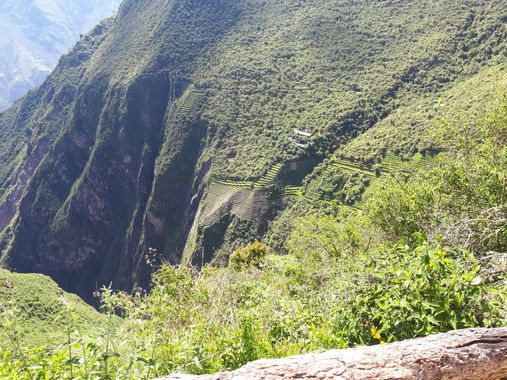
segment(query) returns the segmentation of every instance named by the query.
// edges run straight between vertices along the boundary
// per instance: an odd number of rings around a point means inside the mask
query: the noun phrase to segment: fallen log
[[[231,380],[260,379],[267,380],[290,379],[352,379],[356,380],[373,379],[402,379],[433,380],[437,379],[456,380],[494,380],[507,379],[507,328],[461,330],[383,345],[341,350],[334,350],[317,354],[309,354],[281,359],[265,359],[252,362],[237,370],[213,375],[197,376],[176,374],[162,380]]]

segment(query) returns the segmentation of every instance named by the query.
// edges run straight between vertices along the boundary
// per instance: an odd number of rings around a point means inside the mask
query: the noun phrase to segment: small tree
[[[248,268],[252,268],[254,267],[259,268],[264,257],[268,254],[269,248],[264,244],[260,242],[254,242],[240,249],[235,250],[231,255],[229,261],[229,266],[234,269],[238,270]]]

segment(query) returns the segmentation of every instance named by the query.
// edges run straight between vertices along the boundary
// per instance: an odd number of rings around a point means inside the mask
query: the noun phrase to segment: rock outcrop
[[[405,380],[414,379],[422,380],[447,379],[459,380],[469,379],[494,380],[507,378],[507,328],[496,329],[478,329],[462,330],[416,339],[383,345],[341,350],[334,350],[319,354],[310,354],[283,359],[255,361],[235,371],[206,376],[173,375],[164,379],[195,380],[218,380],[263,379],[267,380],[284,379],[401,379]]]

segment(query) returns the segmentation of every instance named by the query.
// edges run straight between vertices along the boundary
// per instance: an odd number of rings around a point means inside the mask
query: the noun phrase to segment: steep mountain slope
[[[79,40],[80,33],[88,32],[99,20],[113,15],[119,6],[120,0],[4,0],[0,2],[0,110],[4,109],[25,94],[31,89],[41,84],[57,63],[61,55],[66,52]]]
[[[368,130],[387,146],[369,145],[375,138],[363,137],[361,159],[380,160],[390,144],[381,134],[392,127],[398,131],[396,153],[407,158],[416,153],[431,153],[435,148],[424,142],[424,124],[415,132],[396,116],[396,109],[416,107],[486,71],[500,80],[505,79],[505,8],[503,1],[449,2],[424,1],[252,0],[157,0],[151,1],[125,0],[115,21],[105,22],[88,35],[63,60],[44,84],[0,116],[1,158],[5,164],[0,170],[0,221],[2,264],[19,271],[36,271],[52,275],[63,287],[88,297],[97,286],[112,281],[116,287],[126,288],[149,281],[149,260],[191,261],[200,265],[214,259],[220,262],[234,246],[264,234],[271,219],[293,199],[307,174],[325,157],[335,159],[334,152]]]
[[[35,274],[16,274],[0,268],[0,309],[2,313],[2,325],[0,329],[0,336],[2,340],[0,347],[10,344],[10,339],[19,339],[21,344],[30,344],[36,346],[59,344],[65,336],[66,326],[70,326],[74,329],[79,328],[83,334],[98,335],[106,324],[106,317],[98,312],[74,295],[65,293],[56,283],[46,276]],[[75,314],[75,319],[72,323],[71,312]],[[3,325],[12,321],[13,325]]]

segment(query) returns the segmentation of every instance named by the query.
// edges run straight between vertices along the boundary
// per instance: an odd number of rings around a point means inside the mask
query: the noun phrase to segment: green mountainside
[[[0,268],[0,312],[2,313],[0,335],[2,343],[0,346],[2,351],[16,340],[24,343],[38,346],[49,345],[58,345],[66,339],[66,326],[72,324],[74,329],[79,328],[83,335],[96,336],[106,327],[106,318],[84,302],[79,297],[64,292],[56,283],[46,276],[37,274],[16,274]]]
[[[99,293],[105,324],[92,312],[88,317],[80,308],[83,303],[69,304],[60,312],[61,302],[50,309],[64,316],[55,327],[65,333],[56,348],[51,340],[40,346],[20,338],[15,327],[30,328],[26,316],[34,318],[43,333],[48,327],[48,304],[58,289],[43,275],[14,275],[27,281],[21,287],[9,280],[15,276],[7,273],[4,284],[9,302],[1,304],[0,326],[9,337],[0,348],[0,377],[7,379],[29,379],[40,378],[149,379],[177,372],[203,374],[235,369],[250,361],[331,349],[380,344],[463,328],[505,326],[507,322],[507,210],[505,206],[505,184],[507,180],[507,95],[502,95],[476,114],[463,111],[431,128],[435,141],[440,143],[441,153],[429,161],[420,155],[404,162],[390,153],[383,161],[381,169],[399,173],[378,177],[367,189],[368,196],[351,207],[339,206],[338,216],[318,206],[303,213],[303,202],[281,214],[286,217],[295,210],[290,221],[292,231],[285,231],[286,256],[260,242],[254,242],[232,252],[226,267],[207,266],[198,270],[187,266],[156,265],[156,257],[149,257],[154,270],[150,292],[139,288],[131,292],[120,292],[104,287]],[[216,203],[223,196],[233,197],[238,190],[245,199],[254,191],[243,182],[235,185],[216,184],[209,189]],[[370,173],[368,165],[335,158],[330,166],[356,175]],[[241,239],[253,239],[236,217],[222,239],[228,243]],[[300,193],[301,200],[313,200],[312,205],[331,206],[340,199],[317,200]],[[249,212],[237,202],[232,209],[237,214]],[[88,330],[85,321],[94,321],[96,329]],[[22,313],[15,311],[18,303],[24,308]],[[255,188],[265,181],[248,185]]]
[[[463,1],[247,0],[124,0],[116,19],[105,21],[86,36],[66,55],[46,82],[0,116],[0,235],[1,264],[15,271],[47,273],[65,289],[91,299],[91,293],[105,283],[124,290],[149,283],[151,269],[146,260],[192,263],[199,266],[207,263],[226,264],[231,251],[264,236],[283,252],[290,219],[311,209],[361,208],[362,195],[381,173],[409,172],[415,165],[401,161],[430,162],[439,149],[427,134],[430,125],[448,112],[470,106],[479,107],[504,89],[506,75],[506,11],[503,1]]]
[[[177,372],[201,374],[234,369],[252,360],[401,340],[459,328],[504,326],[507,322],[507,193],[507,9],[503,0],[449,1],[422,0],[124,0],[116,18],[102,21],[66,55],[45,82],[0,115],[0,268],[0,361],[0,379],[149,379]],[[66,290],[100,307],[101,314]]]

